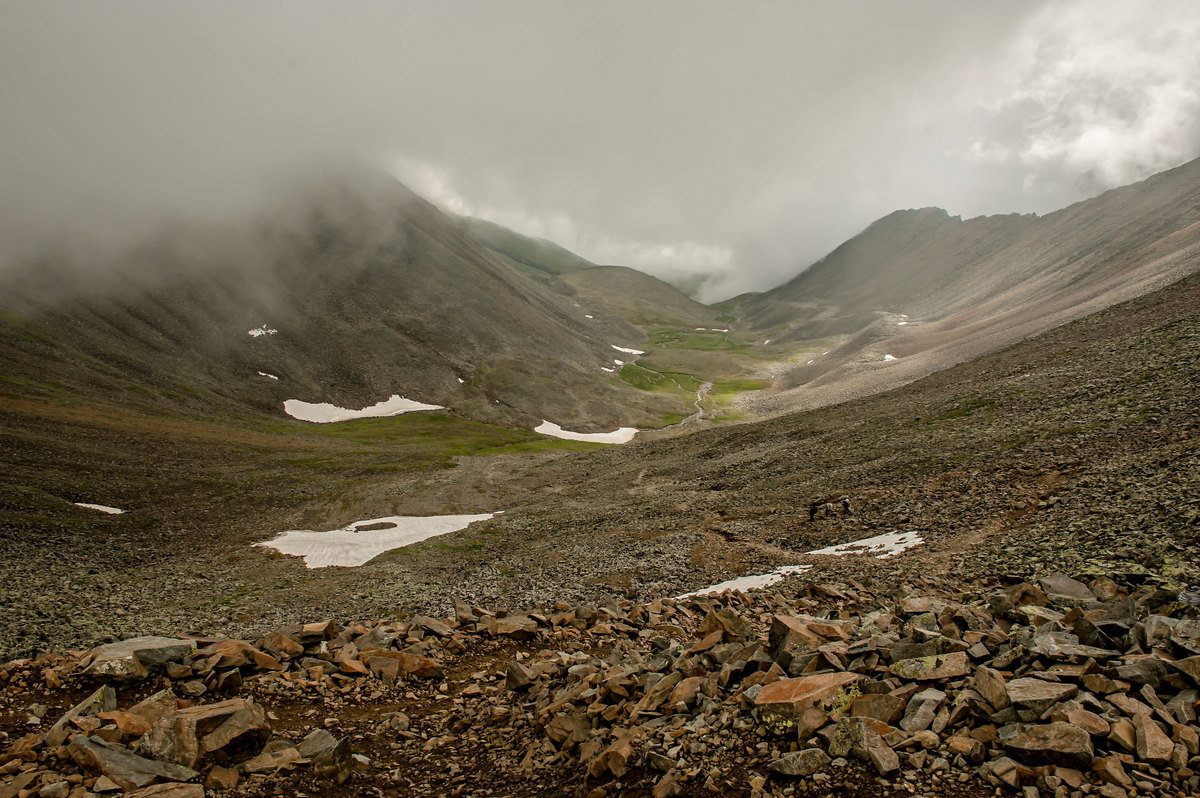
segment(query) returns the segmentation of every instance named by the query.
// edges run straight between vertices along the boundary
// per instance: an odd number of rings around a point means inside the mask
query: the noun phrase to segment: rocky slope
[[[177,230],[126,254],[113,264],[46,262],[2,275],[0,329],[0,387],[11,393],[38,396],[70,395],[179,413],[263,413],[278,416],[286,398],[364,408],[397,393],[415,400],[448,406],[477,419],[502,419],[521,425],[546,419],[604,429],[658,415],[656,400],[603,376],[600,367],[611,362],[611,343],[633,346],[645,338],[640,330],[614,317],[598,331],[569,300],[514,271],[456,227],[447,217],[394,181],[367,174],[344,184],[326,185],[293,206],[266,217],[253,229]]]
[[[774,340],[833,339],[832,353],[782,369],[778,395],[758,406],[763,413],[818,406],[896,386],[1173,281],[1200,268],[1200,164],[1200,159],[1042,217],[1011,215],[962,220],[936,208],[895,212],[875,223],[783,286],[738,302],[735,311],[744,321]]]

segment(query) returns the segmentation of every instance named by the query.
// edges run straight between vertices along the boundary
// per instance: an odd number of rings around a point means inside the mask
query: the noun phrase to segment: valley
[[[254,281],[230,263],[201,265],[103,293],[45,294],[35,271],[16,277],[0,324],[0,654],[69,670],[85,661],[48,654],[146,635],[193,636],[226,647],[327,618],[367,631],[381,619],[397,619],[420,650],[453,668],[454,691],[528,657],[621,663],[629,648],[604,636],[629,620],[636,640],[658,648],[704,632],[690,615],[765,606],[841,622],[927,594],[981,606],[1005,586],[1065,575],[1173,597],[1200,580],[1200,370],[1200,285],[1193,163],[1167,181],[1167,195],[1186,207],[1126,247],[1096,243],[1089,267],[999,278],[990,259],[961,273],[898,276],[898,287],[928,282],[909,297],[857,296],[819,263],[779,290],[706,307],[641,272],[586,263],[507,234],[503,258],[415,198],[384,197],[398,221],[366,226],[325,211],[320,236],[283,237],[283,253],[254,260]],[[353,696],[336,722],[375,728],[354,702],[388,695],[390,711],[455,727],[446,692],[409,675],[360,696],[374,665],[312,682]],[[519,747],[541,751],[541,720],[495,739],[501,768],[480,782],[517,796]],[[608,783],[583,754],[548,753],[542,777],[557,792]],[[935,242],[993,221],[956,222],[927,211],[901,213],[905,235],[887,232],[888,248],[930,234]],[[863,247],[880,247],[876,226],[831,255],[852,278]],[[242,666],[233,682],[235,694],[277,702],[278,692]],[[732,794],[755,794],[756,770],[744,761],[723,771]],[[285,770],[246,782],[243,795],[299,789]],[[313,709],[306,699],[271,704],[296,735]],[[0,732],[14,737],[33,693],[8,692],[17,709],[0,716]],[[784,758],[728,717],[757,764]],[[375,731],[359,735],[373,759],[395,764],[403,745],[377,747]],[[1035,221],[1006,219],[982,240],[1027,235]],[[628,795],[649,795],[668,779],[636,770]],[[391,791],[402,779],[361,769],[344,790],[366,781]],[[457,619],[443,649],[420,629],[442,629],[432,618]],[[841,778],[871,794],[873,779],[854,764]],[[930,264],[929,244],[924,244],[888,263]],[[1120,208],[1147,202],[1142,185],[1124,188]],[[601,607],[615,626],[575,623]],[[468,752],[453,746],[435,755],[449,768]],[[429,780],[394,794],[432,794]],[[510,617],[514,638],[488,630]],[[1125,217],[1120,236],[1147,223]],[[1173,622],[1196,614],[1177,602]],[[902,754],[920,772],[922,757]]]

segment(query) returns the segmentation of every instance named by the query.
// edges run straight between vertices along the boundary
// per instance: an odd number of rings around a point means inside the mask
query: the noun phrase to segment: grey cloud
[[[1124,12],[1120,3],[909,3],[523,2],[110,2],[11,1],[0,4],[0,235],[10,256],[70,231],[110,244],[144,234],[165,218],[238,219],[318,164],[357,155],[390,168],[445,204],[560,241],[597,260],[618,260],[659,273],[718,270],[706,298],[779,283],[890,209],[937,203],[956,213],[1045,210],[1197,154],[1195,27],[1200,10],[1189,2],[1150,2]]]

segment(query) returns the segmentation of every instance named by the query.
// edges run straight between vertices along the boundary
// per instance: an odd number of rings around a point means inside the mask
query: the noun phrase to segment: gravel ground
[[[453,469],[385,471],[354,468],[352,446],[314,452],[252,439],[233,426],[205,436],[185,427],[115,415],[54,413],[0,400],[4,476],[0,494],[0,658],[139,634],[189,631],[243,635],[314,617],[371,618],[447,610],[451,595],[502,609],[611,596],[643,598],[670,594],[791,563],[817,564],[801,581],[854,577],[883,587],[928,578],[964,587],[1001,573],[1139,571],[1173,583],[1199,581],[1200,425],[1200,279],[1191,279],[888,393],[818,410],[587,453],[545,453],[462,459]],[[298,560],[249,545],[289,528],[331,528],[353,520],[391,514],[497,511],[505,515],[433,541],[383,555],[362,568],[306,570]],[[806,550],[893,530],[920,531],[928,544],[887,560],[808,556]],[[808,521],[810,501],[850,496],[854,515]],[[132,508],[126,515],[109,516],[73,507],[74,500]]]

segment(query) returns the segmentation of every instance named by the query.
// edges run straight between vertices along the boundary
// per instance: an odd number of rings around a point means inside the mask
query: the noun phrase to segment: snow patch
[[[811,555],[822,555],[841,556],[855,554],[870,554],[880,559],[897,555],[924,542],[917,532],[894,532],[806,552]],[[763,588],[781,581],[789,575],[804,573],[811,569],[812,565],[803,564],[783,566],[769,573],[739,577],[675,597],[679,599],[733,590],[744,591]]]
[[[905,326],[909,323],[906,321],[898,321],[900,322],[896,322],[897,326]]]
[[[271,328],[264,324],[260,327],[249,330],[248,334],[253,337],[259,337],[263,335],[274,335],[278,333],[278,329]]]
[[[107,514],[122,514],[126,512],[123,509],[97,504],[78,502],[74,502],[75,505],[83,508],[95,510]]]
[[[696,331],[714,331],[723,332],[727,333],[731,330],[728,328],[716,328],[698,327],[693,329]]]
[[[895,356],[894,356],[890,354],[886,354],[882,357],[884,361],[892,361],[896,360]]]
[[[620,360],[618,359],[614,359],[613,361],[615,365],[621,366],[625,365],[625,361]]]
[[[278,381],[279,377],[278,376],[261,371],[257,371],[258,375],[267,378]]]
[[[492,518],[496,512],[470,515],[418,516],[394,516],[358,521],[342,528],[329,531],[290,530],[270,541],[261,542],[254,545],[276,549],[280,553],[303,557],[308,569],[332,566],[354,567],[362,565],[382,553],[465,528],[471,523]]]
[[[615,345],[609,345],[615,350],[629,354],[636,355],[642,355],[646,353],[643,351],[619,346]]]
[[[771,339],[768,339],[763,342],[763,345],[768,345],[771,343]]]
[[[605,372],[614,373],[615,369],[607,367],[601,367],[601,370]]]
[[[544,420],[541,424],[534,428],[535,432],[545,435],[562,439],[613,444],[624,444],[632,440],[639,430],[631,427],[622,427],[612,432],[602,433],[583,433],[566,430],[554,423]]]
[[[812,565],[788,565],[765,574],[740,577],[674,597],[678,599],[710,594],[718,594],[728,590],[746,591],[766,587],[779,582],[790,575],[803,573],[811,569]]]
[[[329,403],[310,403],[292,399],[286,400],[283,404],[286,413],[296,419],[317,423],[330,423],[362,418],[392,416],[415,411],[442,409],[442,406],[420,403],[393,394],[389,399],[366,408],[355,410],[338,407]]]
[[[851,554],[871,554],[880,559],[897,555],[924,542],[923,538],[916,532],[893,532],[885,534],[820,549],[808,553],[813,554],[840,556]]]
[[[587,318],[590,319],[594,319],[594,316],[590,314],[584,314],[586,319]]]
[[[459,384],[464,384],[465,382],[465,380],[463,378],[459,377],[457,378],[456,378]]]

